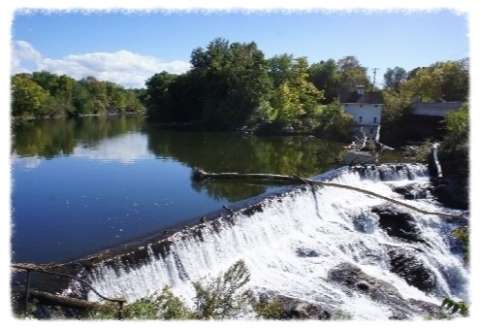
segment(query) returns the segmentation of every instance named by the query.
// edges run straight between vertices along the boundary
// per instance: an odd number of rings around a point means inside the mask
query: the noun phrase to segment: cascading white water
[[[439,304],[444,296],[468,300],[467,284],[468,272],[464,267],[461,255],[452,253],[449,233],[454,226],[435,216],[420,214],[406,208],[401,208],[401,212],[410,214],[414,217],[424,242],[407,242],[388,235],[378,224],[378,216],[371,209],[385,202],[354,191],[329,187],[309,189],[296,189],[280,197],[270,198],[262,202],[262,210],[252,213],[236,211],[228,221],[218,218],[219,227],[214,229],[212,223],[208,222],[186,231],[177,232],[167,239],[171,242],[169,253],[163,257],[147,245],[148,260],[134,267],[120,265],[116,270],[106,264],[97,266],[89,273],[89,280],[96,289],[105,295],[126,297],[130,302],[159,291],[165,286],[172,287],[173,292],[182,296],[188,301],[193,295],[192,281],[208,279],[218,275],[240,259],[244,260],[251,273],[250,288],[257,292],[268,291],[314,303],[324,303],[339,309],[357,319],[387,319],[392,313],[388,306],[357,292],[347,292],[338,284],[328,279],[328,272],[342,262],[353,264],[369,275],[393,285],[405,300],[410,298]],[[401,199],[401,195],[394,192],[393,188],[415,183],[429,184],[428,172],[425,166],[412,164],[403,166],[363,167],[362,171],[345,169],[336,171],[331,181],[367,189],[389,197]],[[407,283],[405,279],[390,270],[388,251],[392,249],[410,251],[434,273],[437,280],[435,289],[428,294]],[[413,205],[427,210],[438,211],[445,209],[430,199],[407,201]],[[365,230],[359,232],[354,220],[362,218]],[[92,301],[98,298],[90,293],[88,297]]]

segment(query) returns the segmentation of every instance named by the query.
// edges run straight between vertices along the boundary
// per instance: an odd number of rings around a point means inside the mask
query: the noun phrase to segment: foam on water
[[[329,187],[297,189],[280,196],[262,201],[262,210],[254,213],[237,211],[228,219],[220,218],[174,234],[168,239],[171,243],[167,254],[155,253],[151,245],[147,246],[149,259],[136,266],[103,264],[96,266],[89,274],[89,280],[96,289],[105,295],[126,297],[130,302],[161,290],[166,285],[171,286],[173,291],[190,301],[193,295],[192,281],[209,279],[224,271],[239,259],[244,259],[251,273],[249,286],[257,292],[273,292],[310,302],[319,302],[337,307],[357,319],[386,319],[392,314],[389,308],[355,292],[348,294],[337,284],[327,280],[328,271],[344,261],[359,267],[367,274],[392,284],[405,299],[411,298],[439,304],[444,296],[467,300],[467,285],[468,273],[463,264],[461,255],[452,253],[448,234],[454,226],[435,216],[425,215],[403,208],[402,212],[411,213],[416,220],[425,243],[409,243],[387,235],[378,225],[378,216],[371,211],[372,207],[383,204],[383,201],[354,191]],[[391,188],[417,182],[429,182],[426,166],[421,165],[391,166],[376,167],[338,170],[331,181],[368,189],[389,197],[400,198]],[[433,271],[437,278],[437,286],[433,293],[427,294],[410,285],[403,279],[389,270],[387,250],[393,248],[411,251]],[[407,201],[418,207],[431,210],[444,210],[441,206],[430,200]],[[370,226],[367,232],[357,231],[352,220],[361,216],[368,220]],[[300,255],[299,251],[315,251],[310,255]],[[87,296],[91,300],[98,299],[92,292]]]

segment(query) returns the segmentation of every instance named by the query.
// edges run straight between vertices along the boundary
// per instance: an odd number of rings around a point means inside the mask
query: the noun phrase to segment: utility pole
[[[373,70],[373,87],[375,87],[376,77],[377,70],[380,69],[375,67],[371,70]]]

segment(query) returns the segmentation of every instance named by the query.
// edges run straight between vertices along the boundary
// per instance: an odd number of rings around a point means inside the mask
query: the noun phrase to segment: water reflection
[[[315,174],[322,165],[331,164],[337,159],[342,148],[340,144],[311,137],[299,136],[271,137],[262,137],[232,133],[173,132],[155,129],[149,126],[146,130],[149,141],[149,148],[157,155],[171,157],[191,167],[200,167],[208,171],[232,171],[236,170],[250,172],[256,171],[286,174],[295,174],[307,176]]]
[[[338,143],[323,141],[313,137],[296,136],[280,137],[261,137],[231,133],[175,132],[159,130],[154,127],[147,127],[146,130],[149,141],[149,147],[156,155],[173,158],[190,167],[199,167],[205,170],[214,172],[229,171],[258,172],[267,173],[294,174],[302,176],[309,176],[317,174],[330,167],[336,162],[343,147]],[[226,198],[230,201],[235,201],[264,192],[266,187],[260,184],[241,182],[228,182],[210,181],[199,185],[192,181],[192,188],[198,191],[205,190],[213,198]]]
[[[42,157],[47,159],[63,155],[71,155],[74,151],[76,146],[80,144],[87,147],[96,145],[101,140],[130,132],[135,132],[140,130],[144,123],[144,118],[140,117],[118,117],[112,118],[100,117],[96,118],[90,117],[80,119],[65,119],[23,122],[14,124],[12,128],[13,133],[12,144],[12,149],[16,155],[24,156],[35,156]]]
[[[224,205],[263,193],[276,187],[253,182],[213,181],[200,185],[191,180],[191,169],[196,166],[211,171],[272,172],[308,176],[320,173],[335,163],[343,147],[338,144],[307,137],[259,137],[228,133],[181,132],[164,130],[148,124],[141,117],[118,117],[114,118],[88,118],[81,120],[64,120],[33,122],[13,125],[12,166],[13,183],[12,202],[14,231],[12,238],[13,260],[43,262],[73,258],[150,233],[159,231],[219,209]]]
[[[50,159],[61,156],[78,157],[94,160],[118,162],[122,164],[132,164],[140,160],[158,158],[174,160],[191,168],[200,167],[208,171],[236,171],[293,174],[304,176],[310,176],[319,173],[333,165],[338,159],[342,151],[341,144],[306,136],[270,137],[262,137],[232,133],[183,132],[162,129],[146,123],[143,117],[115,117],[113,118],[85,118],[80,120],[64,119],[16,124],[13,128],[13,159],[17,166],[32,169],[40,165],[43,159]],[[199,185],[192,181],[191,186],[195,191],[203,191],[216,200],[224,198],[232,202],[265,192],[267,187],[262,184],[237,182],[233,183],[217,182],[209,182]]]
[[[141,159],[150,159],[155,157],[149,150],[147,140],[143,134],[135,133],[126,133],[121,135],[101,140],[97,143],[88,146],[82,144],[75,147],[73,152],[73,156],[78,157],[82,157],[95,160],[106,161],[115,161],[124,164],[132,164]]]

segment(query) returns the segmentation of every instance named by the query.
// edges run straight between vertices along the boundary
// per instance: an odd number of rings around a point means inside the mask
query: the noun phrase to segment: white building
[[[355,133],[361,135],[365,134],[367,137],[372,138],[378,141],[381,125],[381,119],[383,108],[383,104],[381,98],[381,94],[377,92],[365,93],[362,86],[358,86],[356,92],[347,99],[347,102],[343,102],[345,111],[351,115],[356,125],[355,129]]]

